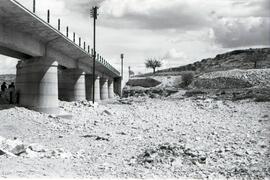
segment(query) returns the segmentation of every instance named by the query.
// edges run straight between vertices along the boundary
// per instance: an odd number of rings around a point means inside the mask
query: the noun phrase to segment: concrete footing
[[[51,61],[47,59],[43,58],[32,58],[32,59],[21,61],[17,64],[16,90],[17,92],[19,104],[25,107],[38,111],[48,113],[52,113],[57,114],[59,110],[58,107],[58,69],[57,71],[58,63],[55,61]]]

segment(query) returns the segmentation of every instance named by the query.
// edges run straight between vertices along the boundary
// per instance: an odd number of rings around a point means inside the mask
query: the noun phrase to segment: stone
[[[56,115],[52,115],[52,114],[47,117],[52,118],[57,118],[57,116]]]
[[[240,150],[238,150],[234,153],[235,155],[240,157],[244,155],[244,152]]]
[[[27,148],[25,152],[25,157],[31,158],[35,158],[40,157],[39,153],[31,150],[32,149]]]
[[[13,154],[0,148],[0,155],[7,155],[12,157],[16,157],[17,156]]]
[[[1,138],[0,141],[0,149],[6,153],[7,152],[11,153],[15,155],[19,155],[24,152],[25,152],[26,148],[23,143],[19,140],[18,139],[14,140],[4,139],[6,138]]]
[[[16,145],[11,151],[11,153],[16,154],[14,155],[19,155],[25,152],[26,149],[24,145],[22,144],[18,144],[20,145]]]
[[[102,114],[111,115],[113,114],[109,111],[107,109],[106,111],[105,109],[102,113]]]
[[[46,152],[46,151],[42,145],[36,144],[31,144],[29,147],[29,149],[35,152]]]

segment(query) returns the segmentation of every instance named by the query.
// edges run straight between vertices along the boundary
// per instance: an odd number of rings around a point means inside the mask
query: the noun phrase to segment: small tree
[[[147,59],[145,63],[147,69],[148,68],[152,68],[153,70],[154,75],[156,71],[156,68],[163,66],[162,65],[161,61],[154,58],[150,58],[148,59]]]
[[[251,51],[247,53],[247,59],[252,62],[254,63],[254,67],[256,70],[258,62],[260,61],[264,61],[266,58],[266,56],[262,51],[258,50],[256,51]]]

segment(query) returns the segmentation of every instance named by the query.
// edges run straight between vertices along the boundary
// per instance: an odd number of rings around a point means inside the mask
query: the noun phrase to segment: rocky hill
[[[221,71],[229,70],[234,69],[261,69],[270,68],[270,48],[262,48],[258,49],[254,49],[236,50],[222,54],[218,54],[216,57],[212,58],[203,59],[203,60],[190,64],[182,66],[165,69],[157,71],[155,75],[157,76],[162,75],[178,75],[182,73],[180,72],[187,71],[193,71],[197,74],[200,74],[208,72]],[[151,73],[147,74],[141,75],[139,77],[154,75]]]
[[[10,82],[15,82],[16,76],[15,74],[2,74],[4,75],[0,75],[0,84],[3,84],[1,83],[6,82],[8,84],[12,83]]]
[[[139,96],[150,95],[150,97],[162,96],[168,96],[180,90],[187,90],[187,95],[189,96],[211,94],[217,95],[223,99],[231,99],[231,100],[252,98],[257,101],[270,101],[270,95],[269,91],[270,85],[270,48],[265,48],[261,49],[257,49],[237,50],[223,54],[219,54],[214,58],[210,58],[184,66],[162,70],[153,75],[154,74],[146,74],[132,78],[129,81],[125,87],[123,93],[124,96]],[[148,83],[154,81],[156,82],[154,84]]]

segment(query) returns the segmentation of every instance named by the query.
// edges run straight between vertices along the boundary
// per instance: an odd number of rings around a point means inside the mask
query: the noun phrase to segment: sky
[[[97,3],[99,7],[99,16],[97,22],[97,51],[109,62],[120,71],[120,54],[124,52],[125,77],[127,74],[129,65],[135,73],[143,73],[150,72],[152,69],[146,69],[144,63],[147,58],[157,58],[162,60],[163,68],[178,66],[188,64],[205,58],[214,57],[218,54],[237,49],[241,49],[270,46],[270,0],[102,0],[98,1],[86,0],[36,0],[37,15],[46,20],[46,13],[47,9],[51,9],[51,24],[56,28],[57,18],[61,19],[63,29],[67,26],[80,37],[92,47],[92,20],[89,15],[90,7]],[[7,73],[15,73],[16,60],[2,56],[0,56],[3,65],[0,68],[0,74]],[[27,8],[32,9],[32,0],[16,0]]]

